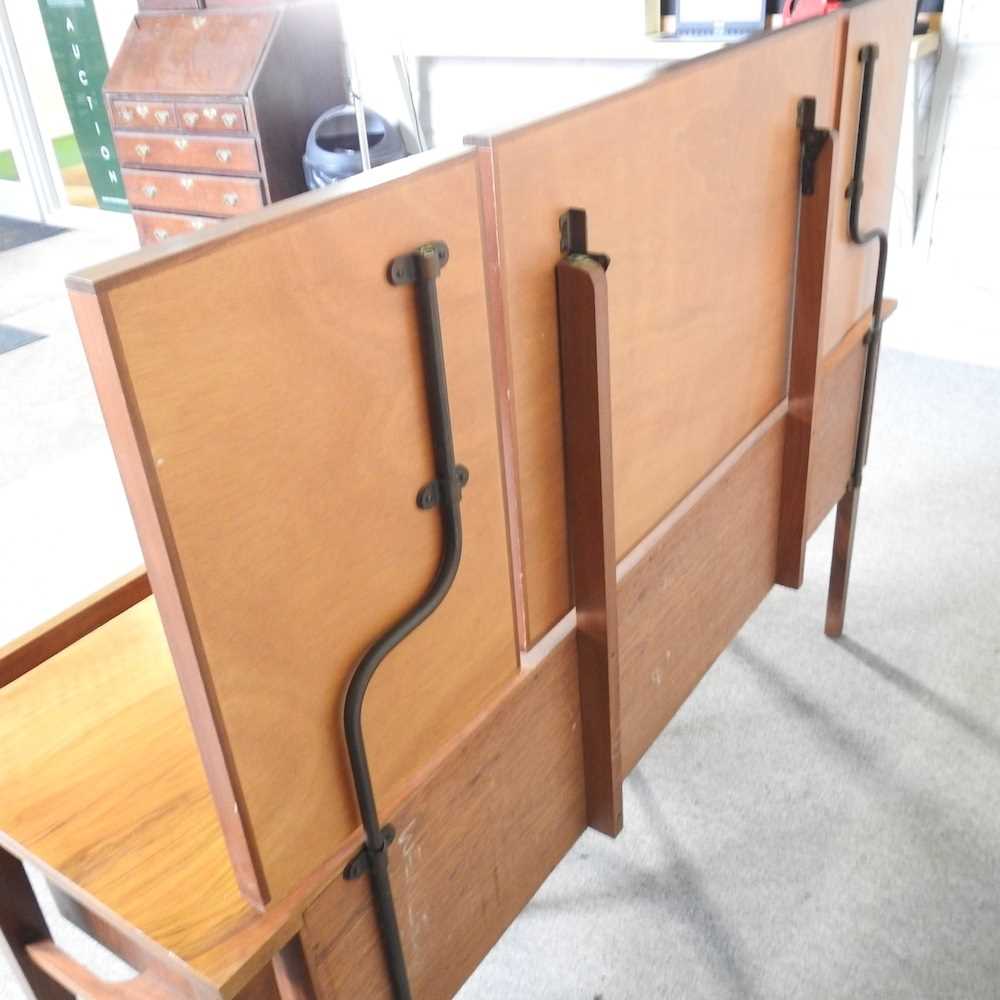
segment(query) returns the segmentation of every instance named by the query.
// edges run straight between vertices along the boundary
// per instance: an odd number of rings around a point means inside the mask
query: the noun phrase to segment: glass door
[[[11,216],[23,219],[40,220],[42,212],[28,171],[4,76],[0,76],[0,215]]]

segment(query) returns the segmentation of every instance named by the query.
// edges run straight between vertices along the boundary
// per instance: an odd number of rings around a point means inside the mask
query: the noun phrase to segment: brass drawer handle
[[[192,178],[188,177],[182,177],[180,180],[181,187],[186,191],[190,191],[193,187],[194,182]]]
[[[148,184],[143,187],[143,193],[147,198],[152,199],[156,196],[157,192],[156,186],[152,184]]]
[[[218,115],[217,109],[213,107],[209,107],[204,109],[203,113],[205,118],[210,121],[214,121]]]
[[[191,221],[190,225],[193,230],[201,230],[204,226],[204,221],[200,219],[196,219]]]
[[[150,145],[143,143],[135,145],[135,154],[141,159],[145,159],[150,151]]]
[[[222,114],[222,121],[225,127],[231,128],[235,125],[237,118],[237,114],[230,112]]]
[[[223,202],[229,207],[235,207],[239,200],[239,196],[234,192],[228,192],[223,195]]]
[[[125,122],[131,122],[133,118],[133,112],[129,109],[125,108],[121,108],[119,111],[119,115],[121,119]]]
[[[159,110],[155,112],[155,117],[158,123],[162,125],[168,121],[169,116],[169,112],[165,110]]]
[[[188,145],[188,141],[183,138],[178,138],[174,140],[175,147],[179,150],[182,151],[186,149]]]
[[[231,159],[232,155],[231,151],[227,149],[218,149],[216,152],[217,159],[224,164],[228,162]]]
[[[144,104],[140,104],[135,107],[136,112],[140,117],[145,118],[148,116],[149,110],[148,106]]]
[[[189,127],[193,127],[197,122],[200,117],[198,113],[189,111],[189,112],[184,113],[183,117],[184,121]]]
[[[166,239],[169,234],[166,229],[162,228],[157,228],[153,230],[154,238],[158,241],[162,241]]]

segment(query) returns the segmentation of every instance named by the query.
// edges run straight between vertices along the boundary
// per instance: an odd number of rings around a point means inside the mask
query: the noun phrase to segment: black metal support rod
[[[390,268],[389,279],[393,284],[416,284],[425,385],[435,462],[436,489],[423,488],[417,501],[421,507],[439,506],[443,535],[442,552],[436,573],[420,600],[396,623],[369,647],[355,667],[346,696],[343,721],[353,779],[365,837],[363,853],[349,866],[344,876],[352,878],[368,870],[395,1000],[410,1000],[411,994],[389,878],[387,849],[392,837],[391,829],[380,826],[362,730],[362,706],[369,683],[385,657],[436,610],[446,595],[457,575],[462,549],[462,532],[459,505],[467,473],[455,463],[436,286],[436,280],[448,255],[444,244],[428,244],[407,257],[395,259]]]
[[[873,307],[872,327],[868,332],[864,382],[859,418],[857,442],[851,484],[854,489],[860,486],[864,467],[867,462],[875,388],[882,333],[882,312],[888,252],[888,235],[883,229],[875,229],[864,232],[860,230],[860,213],[864,184],[864,175],[874,79],[875,64],[879,53],[877,45],[866,45],[860,50],[859,59],[863,68],[858,131],[852,180],[848,189],[850,199],[849,228],[852,241],[858,245],[865,245],[875,240],[879,242],[879,256]]]

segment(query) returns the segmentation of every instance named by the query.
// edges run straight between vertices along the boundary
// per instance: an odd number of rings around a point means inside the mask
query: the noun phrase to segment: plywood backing
[[[822,353],[828,353],[872,306],[878,257],[877,241],[860,248],[850,241],[848,186],[852,177],[856,146],[862,67],[857,58],[863,45],[876,44],[881,52],[876,63],[860,219],[861,231],[880,228],[888,230],[908,65],[909,41],[913,31],[915,0],[868,0],[850,7],[842,76],[843,84],[833,189],[835,204],[833,235],[825,280],[830,290],[824,301]]]
[[[801,96],[818,98],[818,125],[831,125],[840,52],[840,18],[815,20],[666,72],[638,88],[515,131],[479,141],[493,153],[480,157],[495,213],[488,246],[494,262],[494,333],[511,372],[503,398],[509,401],[512,533],[519,538],[523,573],[522,642],[534,641],[569,608],[554,266],[559,257],[558,218],[571,205],[587,210],[590,247],[612,257],[608,273],[617,555],[621,558],[781,400],[785,392],[799,152],[796,110]]]
[[[250,899],[280,898],[335,851],[358,825],[339,718],[347,677],[365,647],[419,598],[438,565],[440,534],[437,513],[418,510],[415,493],[433,474],[413,288],[392,288],[385,277],[388,260],[430,239],[444,239],[452,254],[438,285],[457,459],[472,472],[462,503],[465,543],[457,580],[440,609],[388,658],[369,690],[364,719],[377,794],[388,795],[470,719],[516,671],[499,455],[484,293],[477,174],[471,152],[426,165],[403,164],[395,180],[341,196],[322,192],[278,205],[265,222],[220,227],[169,252],[146,254],[73,280],[94,293],[75,292],[77,313],[138,526],[149,572],[213,785],[212,760],[224,759],[240,824],[226,833],[236,856],[243,836],[254,864],[250,874],[236,866]],[[232,822],[222,788],[220,813]]]
[[[621,632],[622,757],[625,770],[631,770],[770,589],[775,581],[782,464],[786,415],[781,405],[736,448],[669,520],[664,533],[618,583]]]

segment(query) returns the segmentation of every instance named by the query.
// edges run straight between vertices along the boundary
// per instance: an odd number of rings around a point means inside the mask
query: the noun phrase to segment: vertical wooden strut
[[[586,252],[586,216],[582,210],[572,209],[561,218],[563,258],[556,267],[559,321],[568,529],[573,590],[577,616],[577,645],[588,824],[611,837],[622,830],[622,764],[621,760],[618,637],[608,331],[607,257]]]
[[[882,329],[882,312],[888,248],[888,238],[885,230],[875,229],[865,232],[860,231],[860,207],[864,184],[864,173],[875,66],[879,54],[878,45],[865,45],[858,53],[863,75],[860,102],[858,132],[852,180],[846,192],[851,201],[849,225],[852,242],[859,246],[877,240],[879,245],[879,256],[872,316],[872,326],[865,338],[867,347],[863,390],[860,408],[853,470],[844,495],[838,502],[828,598],[825,631],[829,637],[839,637],[843,630],[860,489],[863,471],[867,459]]]
[[[798,110],[798,125],[800,133],[800,193],[796,220],[794,296],[789,374],[789,410],[786,425],[776,579],[779,584],[795,588],[802,585],[807,537],[807,493],[819,359],[825,271],[832,228],[833,200],[830,196],[834,159],[830,131],[815,126],[816,99],[809,97],[801,99]]]

